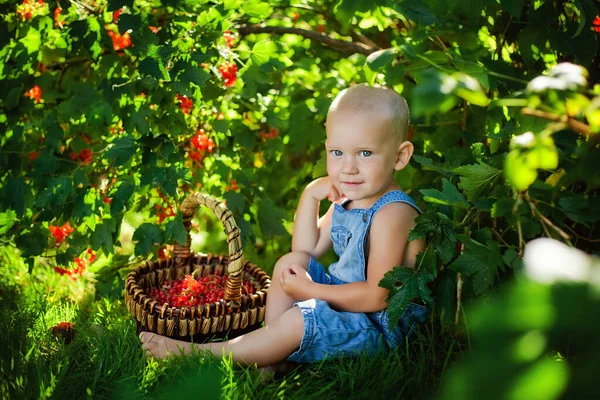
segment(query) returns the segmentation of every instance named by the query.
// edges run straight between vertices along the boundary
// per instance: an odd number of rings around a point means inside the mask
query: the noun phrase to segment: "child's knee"
[[[277,262],[274,269],[272,279],[276,279],[280,276],[281,272],[287,268],[292,264],[297,264],[307,269],[310,262],[310,256],[308,253],[300,252],[290,252],[281,257]]]

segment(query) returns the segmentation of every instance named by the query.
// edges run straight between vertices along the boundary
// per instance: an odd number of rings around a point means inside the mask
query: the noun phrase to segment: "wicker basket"
[[[181,208],[185,227],[188,232],[186,246],[175,245],[174,258],[150,262],[146,261],[130,273],[125,282],[125,301],[129,311],[137,321],[139,330],[149,331],[170,337],[197,342],[202,342],[215,338],[234,337],[257,328],[264,319],[267,291],[270,285],[270,277],[254,264],[244,262],[239,230],[231,213],[220,200],[202,193],[196,193],[187,197],[182,203]],[[192,273],[195,279],[216,273],[229,275],[224,292],[224,300],[192,307],[172,307],[167,304],[160,304],[148,296],[150,290],[168,280],[181,279]],[[219,255],[192,255],[190,251],[190,240],[189,230],[192,219],[199,205],[207,206],[221,221],[226,231],[229,248],[229,256]],[[249,281],[256,289],[254,294],[242,294],[242,285],[243,281]]]

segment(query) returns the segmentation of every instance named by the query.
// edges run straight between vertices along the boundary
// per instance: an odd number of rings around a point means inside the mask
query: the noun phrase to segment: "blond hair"
[[[347,112],[353,114],[363,113],[389,119],[393,135],[401,142],[405,141],[407,137],[409,121],[409,110],[405,99],[392,89],[387,87],[379,86],[372,87],[367,84],[359,84],[347,88],[341,91],[332,102],[327,115],[328,119],[334,113],[341,112]]]

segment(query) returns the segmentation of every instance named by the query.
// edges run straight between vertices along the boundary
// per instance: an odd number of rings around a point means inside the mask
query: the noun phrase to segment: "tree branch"
[[[92,61],[92,59],[88,57],[76,57],[72,59],[71,59],[61,62],[54,62],[47,65],[46,68],[52,70],[60,69],[74,65],[85,63],[89,61]]]
[[[563,116],[549,113],[539,110],[528,108],[524,108],[520,111],[525,115],[528,115],[546,119],[551,121],[567,123],[570,128],[575,131],[585,136],[591,136],[591,130],[590,126],[575,119],[571,117],[567,116]]]
[[[377,47],[371,47],[361,43],[350,42],[331,38],[328,36],[315,31],[291,27],[254,25],[250,26],[241,27],[237,30],[241,37],[251,34],[266,33],[281,35],[286,34],[295,34],[326,45],[335,49],[338,50],[350,53],[356,53],[368,55],[377,50]]]
[[[459,321],[460,313],[462,305],[462,296],[463,280],[462,275],[461,273],[457,273],[457,291],[456,295],[457,301],[457,306],[455,315],[455,319],[454,321],[455,325],[458,325]],[[462,249],[462,244],[461,247]]]

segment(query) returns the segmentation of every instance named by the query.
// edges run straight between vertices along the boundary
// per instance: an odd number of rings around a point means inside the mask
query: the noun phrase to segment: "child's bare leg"
[[[284,313],[291,308],[296,300],[288,295],[281,287],[279,280],[282,272],[291,265],[295,264],[299,265],[305,269],[308,269],[310,257],[307,253],[297,252],[291,252],[280,258],[276,264],[273,272],[271,285],[269,289],[265,314],[265,324],[269,324],[277,319]],[[295,364],[283,360],[283,361],[263,367],[261,372],[265,381],[270,379],[276,374],[285,375],[294,368]]]
[[[271,285],[268,292],[265,316],[265,324],[267,325],[275,321],[284,313],[291,308],[297,299],[291,297],[281,288],[280,281],[281,273],[291,265],[295,264],[299,265],[305,269],[308,269],[310,257],[307,253],[299,252],[291,252],[281,257],[276,264],[273,273]]]
[[[282,362],[299,347],[303,336],[304,326],[302,314],[299,308],[296,307],[288,310],[275,321],[257,330],[225,342],[216,342],[204,344],[186,343],[149,332],[140,332],[140,339],[147,354],[149,353],[158,358],[165,358],[170,354],[191,353],[192,348],[204,350],[208,350],[217,357],[231,355],[234,361],[244,364],[256,364],[260,367],[271,365]]]

